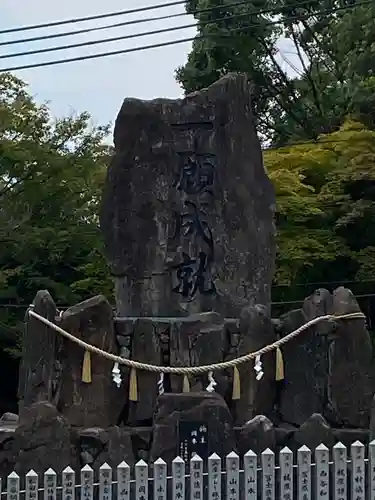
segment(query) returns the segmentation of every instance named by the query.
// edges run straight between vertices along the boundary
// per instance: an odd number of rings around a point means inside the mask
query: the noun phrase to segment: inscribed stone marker
[[[240,304],[251,302],[269,305],[275,253],[275,230],[273,218],[275,205],[274,191],[263,166],[260,145],[255,129],[249,84],[245,75],[229,74],[207,88],[178,100],[157,99],[152,101],[126,99],[117,117],[114,134],[115,154],[107,175],[101,210],[101,225],[104,236],[107,256],[115,278],[118,314],[126,316],[167,315],[182,315],[215,309],[227,316],[237,315]]]

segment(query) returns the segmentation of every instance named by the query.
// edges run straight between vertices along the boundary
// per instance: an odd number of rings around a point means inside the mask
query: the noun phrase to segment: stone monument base
[[[164,394],[159,397],[153,427],[153,436],[150,453],[150,460],[153,461],[160,457],[169,464],[178,455],[189,461],[195,452],[205,461],[213,452],[223,457],[232,451],[236,451],[236,445],[231,414],[223,398],[216,393],[196,392],[197,393]]]

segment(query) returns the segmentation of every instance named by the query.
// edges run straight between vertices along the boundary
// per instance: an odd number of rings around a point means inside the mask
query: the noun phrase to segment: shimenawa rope
[[[133,369],[143,370],[160,373],[186,374],[200,374],[212,371],[222,370],[235,367],[240,364],[244,363],[273,350],[288,342],[305,330],[321,321],[331,321],[355,319],[365,319],[365,315],[360,312],[350,313],[342,315],[327,315],[316,317],[279,340],[262,348],[257,351],[249,353],[243,356],[224,362],[208,365],[184,367],[167,367],[147,364],[120,357],[102,350],[81,340],[32,310],[28,310],[28,314],[42,322],[87,351],[100,355],[116,363],[122,364]]]

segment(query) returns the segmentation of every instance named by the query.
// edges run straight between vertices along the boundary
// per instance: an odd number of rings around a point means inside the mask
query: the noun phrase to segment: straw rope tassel
[[[129,386],[129,401],[133,401],[134,402],[138,401],[138,396],[137,377],[137,373],[135,367],[131,368]]]
[[[241,396],[241,392],[240,375],[237,366],[234,366],[233,371],[233,385],[232,396],[232,400],[239,400]]]
[[[190,384],[188,376],[185,374],[183,378],[183,393],[187,393],[190,392]]]
[[[276,353],[276,374],[275,378],[277,382],[278,381],[284,380],[285,376],[284,375],[284,362],[282,353],[281,349],[277,346]]]
[[[86,383],[90,383],[92,382],[91,363],[91,355],[90,351],[86,350],[85,349],[84,355],[82,369],[82,382]]]

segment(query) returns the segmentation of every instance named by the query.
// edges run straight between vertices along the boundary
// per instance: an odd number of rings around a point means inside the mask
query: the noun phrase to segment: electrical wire
[[[171,32],[191,28],[199,27],[196,22],[188,24],[166,28],[131,34],[90,41],[39,49],[27,51],[0,55],[0,59],[20,57],[25,56],[51,52],[64,50],[68,49],[94,45],[123,40]],[[215,24],[221,21],[226,21],[255,15],[268,14],[274,13],[276,10],[274,7],[269,9],[256,10],[248,12],[226,16],[205,22],[203,26]],[[305,0],[289,7],[298,8],[305,4],[309,4],[311,0]],[[119,24],[129,24],[133,21],[127,21],[129,22]],[[40,39],[44,39],[44,37],[39,37]]]
[[[0,68],[0,72],[5,72],[49,66],[94,59],[116,55],[141,51],[175,45],[200,39],[211,38],[215,36],[211,34],[209,35],[199,35],[171,41],[131,48],[102,53],[93,54],[75,57],[71,58],[61,59],[25,65],[16,66],[5,68]],[[281,21],[273,21],[248,25],[227,30],[228,33],[242,32],[250,28],[268,25],[276,25],[295,20],[302,20],[319,15],[325,15],[336,12],[351,9],[360,5],[366,5],[374,2],[374,0],[365,0],[364,2],[328,10],[316,12],[305,16],[293,16],[286,18]],[[220,38],[230,38],[230,35],[220,35]]]
[[[12,28],[0,30],[0,35],[10,33],[27,31],[37,29],[46,28],[89,21],[132,14],[137,13],[144,12],[152,10],[157,10],[163,8],[185,4],[187,0],[179,0],[166,3],[132,9],[125,10],[121,11],[117,11],[108,13],[69,19],[45,23],[23,26],[16,28]]]
[[[301,304],[303,303],[305,299],[301,299],[299,300],[283,301],[279,301],[271,302],[271,306],[274,305],[282,305],[297,304]],[[375,297],[375,293],[371,294],[367,294],[355,295],[354,297],[357,299],[367,298],[371,297]]]
[[[160,9],[185,4],[187,0],[180,0],[167,3],[148,6],[128,10],[111,12],[109,13],[83,17],[39,24],[1,30],[0,31],[0,35],[12,33],[52,27],[83,22],[121,16],[126,15]],[[202,13],[211,12],[225,8],[225,9],[244,5],[252,3],[252,0],[241,0],[241,1],[225,4],[215,6],[202,9],[197,9],[190,12],[185,12],[165,15],[158,18],[154,18],[153,20],[174,18],[186,15],[196,15]],[[143,20],[138,20],[135,22],[147,22],[151,19],[145,19]],[[100,29],[102,28],[94,28],[91,30]],[[293,7],[288,5],[288,8]]]
[[[241,0],[243,1],[228,4],[215,6],[208,8],[195,10],[190,13],[183,12],[148,18],[140,18],[133,20],[126,21],[118,23],[108,24],[103,26],[88,28],[66,32],[50,34],[27,38],[5,41],[0,42],[0,46],[10,45],[44,40],[75,35],[82,34],[108,29],[143,23],[176,18],[184,16],[193,15],[209,12],[214,12],[225,7],[226,9],[250,4],[253,0]],[[267,9],[255,10],[250,14],[254,15],[266,13],[270,13],[274,11],[278,12],[281,9],[271,8]],[[310,3],[310,0],[304,0],[295,4],[288,6],[288,8],[297,8]],[[120,15],[124,15],[123,11]],[[4,33],[2,30],[0,34]]]
[[[310,282],[290,284],[273,284],[271,288],[280,288],[307,287],[311,286],[330,285],[339,285],[368,284],[375,285],[375,280],[343,280],[339,281],[332,281]]]
[[[26,309],[28,308],[30,304],[29,303],[19,304],[12,304],[0,303],[0,308],[5,308]],[[305,299],[298,299],[300,300],[282,301],[275,301],[271,302],[271,305],[280,305],[298,303],[303,303]],[[375,293],[371,293],[367,294],[363,294],[355,295],[356,299],[375,297]],[[71,305],[61,304],[56,304],[56,306],[59,310],[64,309],[71,307]],[[359,282],[357,283],[361,283],[363,282]],[[115,308],[115,306],[111,307]],[[273,288],[275,287],[274,285]]]
[[[278,150],[282,150],[287,149],[292,147],[310,145],[320,146],[326,144],[346,143],[355,140],[360,141],[364,141],[365,139],[361,137],[356,138],[352,137],[347,139],[327,140],[320,140],[318,139],[315,141],[310,140],[310,141],[293,142],[282,146],[271,146],[263,148],[262,147],[262,151]],[[374,146],[375,148],[375,141]]]

